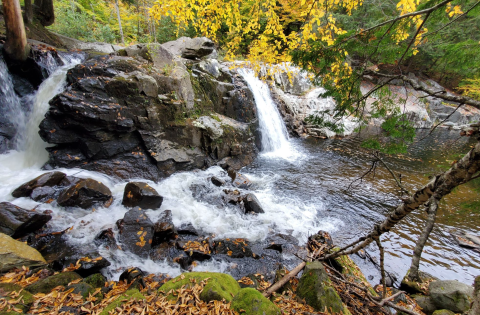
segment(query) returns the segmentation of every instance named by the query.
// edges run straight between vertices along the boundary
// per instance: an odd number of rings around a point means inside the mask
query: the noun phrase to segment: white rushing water
[[[292,146],[288,139],[288,133],[279,111],[272,98],[268,87],[266,83],[257,78],[253,70],[244,68],[238,70],[239,74],[244,78],[253,94],[255,100],[261,136],[262,154],[267,157],[277,158],[281,158],[289,160],[295,160],[301,156]]]
[[[241,213],[237,207],[220,205],[207,200],[220,200],[223,194],[223,187],[214,186],[209,179],[213,176],[230,180],[225,171],[219,167],[212,167],[203,171],[177,173],[157,183],[139,178],[129,179],[144,181],[157,190],[164,198],[161,208],[146,211],[152,222],[156,222],[163,210],[171,210],[175,227],[190,223],[196,228],[205,233],[214,234],[217,239],[228,238],[244,238],[254,241],[261,240],[273,232],[291,234],[304,243],[309,235],[320,230],[333,231],[343,224],[338,220],[318,217],[318,212],[324,210],[322,204],[314,201],[308,202],[287,196],[280,196],[275,193],[275,185],[281,178],[274,174],[257,175],[247,174],[256,187],[254,191],[265,212],[254,216]],[[114,202],[109,208],[97,208],[92,210],[74,209],[66,209],[57,205],[55,201],[49,204],[38,203],[28,198],[13,198],[10,193],[20,185],[46,172],[40,168],[47,160],[46,145],[38,135],[38,127],[49,107],[49,100],[64,89],[66,72],[74,63],[58,69],[47,79],[43,82],[38,91],[33,97],[33,110],[25,125],[25,136],[19,144],[18,148],[0,156],[0,202],[7,201],[28,209],[36,207],[37,211],[52,210],[52,218],[49,224],[50,231],[59,231],[74,227],[65,234],[71,245],[92,246],[95,235],[108,228],[112,228],[118,240],[118,232],[116,221],[123,218],[128,209],[121,204],[124,188],[128,181],[114,179],[104,174],[78,169],[57,169],[59,171],[82,178],[92,178],[105,184],[112,191]],[[254,92],[262,122],[266,123],[263,141],[266,148],[271,148],[272,156],[287,158],[297,154],[288,141],[285,128],[277,110],[271,99],[267,86],[247,71],[242,72]],[[101,247],[98,252],[112,263],[107,272],[109,277],[116,280],[121,272],[128,266],[136,266],[149,273],[167,273],[172,276],[180,274],[182,269],[178,266],[139,257],[129,252],[118,249],[109,249]],[[231,264],[213,259],[199,264],[194,270],[225,271]],[[207,198],[201,201],[194,197],[193,186],[200,187]]]

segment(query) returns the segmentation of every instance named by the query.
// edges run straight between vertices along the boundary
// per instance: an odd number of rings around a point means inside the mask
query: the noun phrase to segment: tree
[[[118,22],[119,26],[119,28],[121,39],[122,44],[125,45],[125,41],[124,38],[122,25],[121,21],[120,12],[118,1],[119,0],[115,0],[115,7],[117,15]]]
[[[35,0],[34,3],[34,12],[37,17],[42,25],[45,26],[49,26],[53,24],[55,20],[55,18],[53,0]]]
[[[385,119],[382,127],[389,136],[386,143],[373,138],[366,142],[365,146],[377,152],[388,154],[405,151],[414,138],[414,128],[399,106],[389,97],[386,86],[395,79],[415,89],[444,100],[480,108],[480,102],[465,95],[454,95],[435,91],[406,76],[411,69],[417,68],[433,75],[455,77],[457,82],[466,79],[465,90],[472,96],[477,94],[480,74],[478,47],[480,40],[480,1],[468,0],[401,0],[396,2],[373,0],[271,0],[249,1],[215,0],[158,0],[151,10],[155,17],[170,16],[181,30],[193,25],[198,33],[226,43],[226,59],[232,59],[242,53],[257,71],[262,66],[291,61],[314,74],[314,81],[327,89],[325,96],[332,96],[336,102],[336,114],[338,118],[352,115],[365,122],[366,99],[373,94],[381,96],[369,115]],[[413,194],[408,195],[398,207],[368,234],[334,254],[327,255],[324,259],[355,252],[374,241],[378,244],[383,259],[380,237],[411,212],[424,205],[428,207],[429,218],[424,231],[416,246],[410,277],[416,278],[421,253],[434,223],[438,202],[454,188],[478,176],[480,171],[480,143],[447,171],[437,176]],[[377,76],[379,82],[370,91],[362,92],[359,85],[366,76]],[[325,123],[320,117],[312,117],[312,123]],[[469,135],[477,133],[478,129],[468,131]],[[464,64],[466,59],[473,64]]]
[[[22,61],[26,60],[31,49],[27,43],[25,29],[24,25],[19,0],[3,0],[3,7],[6,30],[6,41],[4,47],[5,52],[8,57],[14,60]]]

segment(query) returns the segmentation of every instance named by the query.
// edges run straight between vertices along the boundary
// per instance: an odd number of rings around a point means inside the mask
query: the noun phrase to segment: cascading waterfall
[[[288,139],[288,133],[277,107],[273,101],[267,84],[258,79],[252,70],[243,68],[238,70],[239,74],[244,78],[253,94],[255,99],[261,135],[262,153],[267,156],[286,158],[286,159],[298,157],[298,153],[293,149]]]

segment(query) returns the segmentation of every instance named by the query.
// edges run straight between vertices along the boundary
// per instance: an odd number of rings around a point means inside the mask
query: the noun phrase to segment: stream
[[[385,216],[399,201],[396,187],[388,172],[380,167],[375,171],[375,177],[367,176],[362,182],[356,181],[370,166],[368,153],[360,148],[362,136],[339,139],[288,139],[287,132],[265,85],[246,70],[241,73],[253,91],[257,105],[262,133],[263,151],[253,163],[241,171],[254,183],[254,192],[266,212],[255,216],[240,214],[236,208],[221,207],[193,198],[192,187],[208,182],[211,176],[228,179],[227,173],[217,166],[204,170],[177,173],[156,183],[139,178],[129,179],[146,181],[165,198],[160,210],[171,209],[175,226],[190,223],[197,229],[220,238],[245,238],[252,241],[262,240],[273,231],[292,235],[304,245],[308,236],[322,230],[330,232],[338,244],[346,244],[369,231],[375,223],[382,221]],[[64,88],[66,71],[82,60],[73,58],[66,65],[55,70],[42,84],[36,94],[28,96],[33,108],[24,116],[17,112],[15,123],[23,136],[16,139],[16,149],[0,155],[0,201],[8,201],[25,208],[52,211],[53,218],[49,223],[49,229],[54,232],[73,227],[66,235],[71,245],[92,246],[94,238],[103,229],[112,228],[117,232],[115,222],[123,217],[127,209],[120,204],[127,181],[115,179],[99,173],[78,169],[57,169],[62,172],[82,178],[92,178],[106,184],[113,193],[114,203],[108,208],[66,210],[55,204],[40,204],[28,198],[13,198],[10,193],[20,185],[47,171],[40,169],[47,160],[46,145],[38,135],[38,126],[48,108],[48,101]],[[443,279],[455,279],[467,283],[472,282],[480,265],[479,253],[458,247],[450,232],[465,231],[479,235],[479,217],[462,209],[461,202],[465,200],[478,200],[478,194],[471,186],[465,186],[456,191],[441,204],[437,223],[422,256],[421,269]],[[453,152],[465,152],[471,144],[467,139],[459,138],[457,132],[440,129],[433,135],[412,145],[408,155],[387,159],[394,171],[401,173],[405,185],[412,190],[426,183],[429,175],[442,170],[436,166]],[[387,253],[386,269],[401,279],[408,269],[415,240],[421,230],[426,215],[419,210],[382,238]],[[100,248],[99,253],[112,263],[104,273],[115,280],[127,266],[136,266],[149,273],[167,273],[172,277],[183,272],[178,265],[141,258],[131,253],[117,249]],[[14,112],[21,100],[15,99],[5,69],[0,67],[0,77],[3,81],[3,93],[8,96],[10,110]],[[232,265],[223,261],[211,260],[197,264],[194,270],[227,272]],[[354,255],[354,259],[372,283],[379,283],[379,272],[371,263]],[[222,188],[211,185],[209,193],[212,197],[221,197]],[[154,223],[163,211],[149,210],[145,212]],[[378,255],[374,246],[367,249],[372,257]],[[419,131],[418,139],[424,137],[427,131]]]

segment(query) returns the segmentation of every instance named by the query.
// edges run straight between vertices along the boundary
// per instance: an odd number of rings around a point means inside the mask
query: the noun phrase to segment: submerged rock
[[[139,207],[143,209],[159,209],[163,201],[163,197],[159,195],[157,191],[146,183],[140,182],[129,182],[125,187],[123,199],[122,204],[127,207]]]
[[[173,223],[171,210],[165,210],[161,215],[157,222],[156,222],[154,226],[153,245],[154,246],[163,242],[176,238],[177,232]]]
[[[117,246],[117,245],[112,228],[110,228],[100,232],[95,238],[94,243],[98,246],[99,246],[103,244],[108,248],[113,248]]]
[[[28,182],[23,184],[17,188],[12,192],[12,196],[17,198],[22,197],[29,197],[33,190],[40,187],[52,187],[60,184],[60,182],[67,176],[64,173],[55,171],[56,172],[51,172],[43,174]]]
[[[214,250],[216,254],[223,254],[233,258],[255,257],[260,258],[258,255],[254,254],[250,246],[249,241],[242,239],[227,239],[223,240],[219,240],[215,242]]]
[[[13,268],[21,268],[22,266],[29,267],[38,266],[46,264],[45,260],[39,252],[35,249],[22,242],[17,241],[13,239],[9,236],[2,233],[0,233],[0,272],[5,272]]]
[[[68,188],[61,192],[57,200],[57,201],[60,206],[71,207],[79,207],[85,209],[98,205],[106,207],[109,207],[112,201],[112,194],[109,188],[102,183],[98,181],[89,178],[79,180],[76,184]]]
[[[148,217],[143,210],[137,207],[127,212],[120,224],[120,240],[122,243],[124,248],[141,257],[148,257],[148,253],[152,246],[154,228],[154,224]]]
[[[41,229],[47,222],[51,220],[52,216],[48,214],[36,213],[35,211],[24,209],[7,202],[0,202],[0,232],[8,235],[14,238],[20,238]]]

